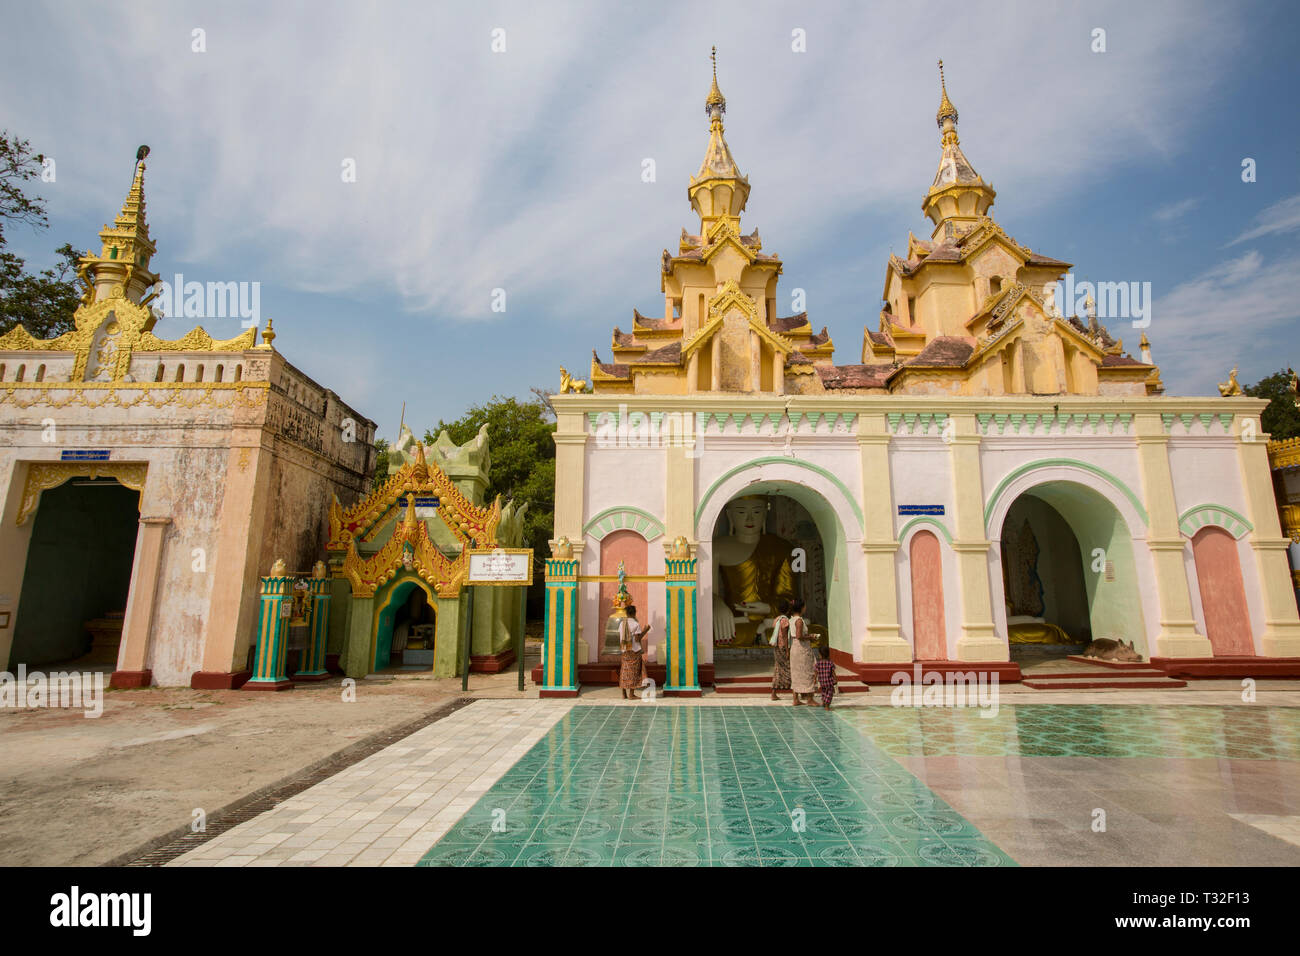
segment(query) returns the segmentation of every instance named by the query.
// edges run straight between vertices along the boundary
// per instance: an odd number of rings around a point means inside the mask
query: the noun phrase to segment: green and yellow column
[[[666,605],[665,663],[666,671],[664,694],[673,696],[696,697],[702,693],[698,680],[697,647],[697,586],[696,559],[680,552],[665,559]]]
[[[579,688],[577,651],[578,625],[578,559],[570,556],[560,556],[546,559],[544,637],[542,654],[543,678],[539,693],[541,698],[577,696]],[[562,554],[567,551],[571,556],[571,549],[560,548]]]
[[[255,650],[253,676],[243,684],[243,690],[277,691],[291,688],[293,683],[286,674],[288,631],[290,619],[286,611],[292,607],[294,577],[278,574],[284,564],[278,561],[272,576],[261,578],[259,618]]]
[[[311,630],[308,645],[301,652],[299,670],[291,677],[295,681],[321,681],[327,678],[326,656],[331,590],[331,582],[327,575],[323,561],[318,563],[309,582],[310,589],[308,599],[311,603],[309,617]]]

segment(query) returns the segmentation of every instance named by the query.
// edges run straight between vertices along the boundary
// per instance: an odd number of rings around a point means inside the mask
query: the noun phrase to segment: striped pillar
[[[543,654],[543,680],[539,692],[539,697],[577,697],[579,686],[577,669],[578,603],[578,560],[573,558],[548,558],[546,562],[545,585],[545,608]]]
[[[282,690],[290,688],[294,685],[286,674],[286,665],[289,617],[282,615],[282,610],[291,606],[294,577],[262,577],[261,582],[259,619],[255,651],[253,675],[243,686],[243,690]]]
[[[328,678],[328,671],[325,665],[330,603],[330,579],[323,578],[310,578],[310,634],[308,646],[301,651],[299,670],[292,675],[294,681],[319,681]]]
[[[666,673],[664,691],[666,695],[694,697],[702,695],[698,680],[697,647],[697,587],[696,558],[668,557],[666,561],[666,655],[665,659]]]

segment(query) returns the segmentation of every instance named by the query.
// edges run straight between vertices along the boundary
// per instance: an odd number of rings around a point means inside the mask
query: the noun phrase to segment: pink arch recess
[[[1221,527],[1207,526],[1198,531],[1191,541],[1207,634],[1214,656],[1248,656],[1254,654],[1249,615],[1236,541],[1231,534]]]
[[[942,567],[940,545],[937,537],[930,531],[919,531],[912,538],[910,548],[911,582],[911,595],[913,623],[914,659],[919,660],[946,660],[947,656]]]

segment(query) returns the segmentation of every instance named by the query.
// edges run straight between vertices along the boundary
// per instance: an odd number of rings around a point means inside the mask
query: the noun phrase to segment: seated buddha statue
[[[764,532],[769,502],[762,496],[748,496],[732,500],[725,508],[730,534],[713,540],[713,623],[715,643],[721,645],[748,646],[759,642],[781,600],[796,597],[796,591],[791,564],[793,545],[779,536]]]

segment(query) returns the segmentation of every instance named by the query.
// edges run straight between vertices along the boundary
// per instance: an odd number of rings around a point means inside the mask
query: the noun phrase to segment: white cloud
[[[1159,207],[1153,214],[1153,218],[1160,222],[1171,222],[1183,216],[1200,204],[1201,200],[1197,198],[1188,198]]]
[[[759,226],[771,250],[830,228],[847,214],[921,195],[938,159],[936,57],[945,55],[951,96],[960,110],[963,147],[982,175],[1003,187],[1002,204],[1016,210],[1059,195],[1060,186],[1083,190],[1136,157],[1170,155],[1195,104],[1233,54],[1239,27],[1215,7],[1172,19],[1157,6],[1118,3],[1086,14],[1031,4],[988,30],[989,7],[956,7],[938,21],[930,8],[766,8],[738,5],[621,8],[615,21],[586,6],[509,7],[486,12],[457,7],[370,10],[320,2],[306,18],[297,9],[239,6],[193,10],[158,4],[147,14],[122,19],[107,8],[80,7],[77,20],[51,19],[39,41],[60,70],[31,95],[2,102],[17,129],[48,129],[51,115],[97,195],[73,184],[96,221],[115,211],[137,140],[152,144],[150,206],[164,269],[191,262],[228,272],[233,261],[263,281],[328,292],[398,291],[407,308],[463,319],[493,318],[486,305],[495,286],[555,313],[567,308],[622,313],[657,294],[656,254],[693,220],[684,193],[707,140],[708,44],[718,39],[720,84],[729,99],[728,139],[754,190],[746,227]],[[113,50],[120,62],[147,65],[115,74],[113,110],[85,92],[102,86],[102,60],[87,50]],[[1092,54],[1088,45],[1093,19],[1111,24],[1111,53]],[[808,30],[808,53],[790,52],[790,31],[795,24]],[[208,53],[190,52],[190,30],[202,21]],[[507,53],[490,52],[490,30],[507,30]],[[644,157],[657,160],[657,184],[639,181]],[[341,183],[340,162],[357,159],[358,182]],[[917,215],[889,237],[865,237],[864,246],[923,225]],[[1187,68],[1187,47],[1197,48],[1195,69]]]
[[[1197,278],[1181,284],[1154,302],[1151,327],[1147,332],[1153,346],[1153,358],[1162,368],[1162,376],[1173,392],[1188,394],[1213,394],[1214,383],[1226,379],[1228,369],[1239,365],[1241,382],[1251,382],[1292,361],[1296,329],[1300,322],[1300,303],[1294,294],[1295,277],[1300,270],[1300,257],[1292,256],[1267,263],[1259,251],[1251,250],[1238,257],[1225,260]],[[1173,389],[1174,379],[1187,387]]]
[[[1255,217],[1253,227],[1249,229],[1230,242],[1228,246],[1234,245],[1271,235],[1290,232],[1300,229],[1300,194],[1279,201],[1261,211]]]

